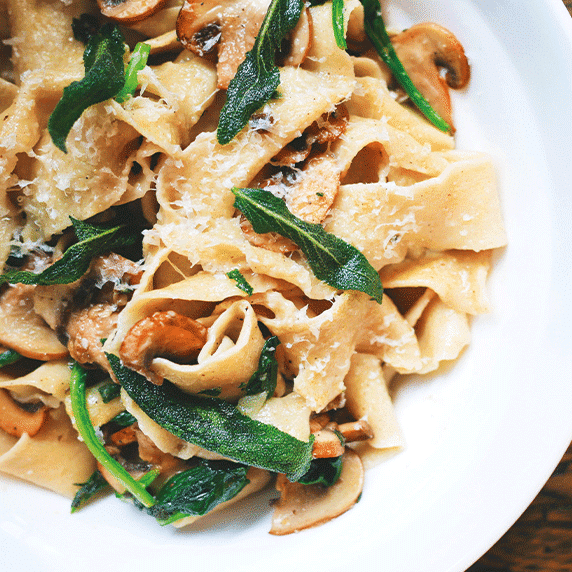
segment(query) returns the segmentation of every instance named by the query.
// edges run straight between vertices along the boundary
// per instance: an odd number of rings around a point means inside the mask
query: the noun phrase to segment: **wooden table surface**
[[[572,572],[572,443],[559,465],[543,489],[516,523],[486,554],[467,570],[467,572],[543,572],[560,571]],[[572,17],[572,0],[563,0],[563,1]]]

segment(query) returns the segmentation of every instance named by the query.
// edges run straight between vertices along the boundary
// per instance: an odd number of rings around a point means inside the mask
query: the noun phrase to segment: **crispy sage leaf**
[[[306,222],[293,215],[287,208],[284,202],[265,190],[244,188],[240,189],[235,187],[232,191],[236,197],[234,206],[242,212],[251,223],[255,232],[260,233],[275,232],[293,241],[302,251],[316,277],[333,287],[344,290],[357,290],[368,294],[380,304],[382,300],[383,288],[378,274],[365,257],[358,249],[332,234],[325,231],[320,225]]]
[[[227,276],[236,282],[236,286],[245,292],[249,296],[253,294],[253,289],[251,285],[247,281],[237,268],[227,273]]]
[[[280,46],[283,39],[296,25],[300,17],[303,5],[302,0],[272,0],[251,51],[247,53],[245,59],[240,65],[227,90],[227,99],[221,112],[217,132],[217,139],[220,144],[228,143],[246,126],[251,115],[274,96],[277,88],[280,83],[280,73],[278,68],[275,64],[276,53]]]
[[[66,284],[71,283],[80,278],[88,269],[92,259],[97,255],[111,251],[118,248],[133,245],[138,237],[131,233],[126,233],[126,227],[122,225],[110,228],[100,227],[83,222],[70,217],[77,237],[78,241],[66,250],[62,258],[58,260],[38,274],[23,270],[13,270],[0,275],[0,284],[7,283],[13,284],[17,283],[43,285]]]
[[[201,459],[198,465],[175,475],[169,479],[156,495],[154,505],[146,509],[147,513],[155,517],[164,526],[187,516],[201,516],[209,512],[218,505],[231,499],[239,493],[249,481],[246,477],[248,467],[227,461],[209,461]]]
[[[89,39],[83,56],[85,75],[82,80],[73,82],[63,90],[63,95],[50,117],[48,123],[48,130],[55,145],[63,152],[67,152],[65,143],[71,128],[85,110],[91,106],[111,98],[118,94],[123,87],[125,82],[123,57],[125,52],[125,44],[123,35],[115,25],[105,24],[99,31]]]
[[[266,399],[272,396],[276,388],[277,383],[278,363],[276,359],[276,347],[280,344],[280,340],[275,335],[266,340],[260,355],[257,369],[248,381],[244,385],[244,390],[247,395],[254,395],[262,392],[266,392]]]
[[[171,433],[187,441],[240,463],[286,474],[291,481],[295,481],[309,469],[312,453],[313,438],[306,442],[299,440],[273,426],[252,419],[240,413],[235,406],[221,399],[195,396],[184,393],[167,380],[160,386],[148,382],[145,377],[124,367],[117,356],[106,354],[116,378],[129,395],[150,418]]]
[[[80,488],[75,495],[71,505],[71,512],[73,513],[77,511],[96,495],[100,492],[111,488],[99,470],[95,470],[86,482],[78,484]]]
[[[403,88],[411,100],[432,124],[442,131],[450,133],[451,127],[432,107],[426,98],[416,88],[398,57],[388,35],[382,16],[379,0],[360,0],[364,7],[364,28],[369,38],[382,60],[391,70],[395,78]]]
[[[119,385],[113,382],[109,382],[99,387],[98,390],[102,398],[103,403],[107,404],[114,399],[120,396],[120,391],[121,389]]]
[[[313,459],[311,463],[310,468],[307,473],[300,478],[298,482],[305,485],[318,484],[328,487],[336,483],[341,473],[342,467],[342,456],[330,458],[321,458]]]

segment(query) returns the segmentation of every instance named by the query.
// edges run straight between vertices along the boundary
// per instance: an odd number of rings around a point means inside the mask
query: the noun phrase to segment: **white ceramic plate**
[[[572,438],[572,344],[571,325],[572,233],[572,23],[560,0],[395,0],[385,5],[390,24],[399,26],[430,19],[449,27],[461,39],[471,60],[473,75],[469,91],[455,98],[459,147],[491,152],[498,168],[510,246],[497,259],[490,285],[494,313],[474,320],[472,346],[451,369],[424,381],[411,380],[397,394],[397,408],[407,442],[407,451],[369,473],[361,502],[345,515],[322,527],[285,538],[267,535],[270,521],[269,494],[242,504],[229,519],[210,515],[192,533],[161,528],[129,506],[110,498],[70,516],[67,500],[4,477],[0,482],[0,547],[2,570],[23,571],[181,570],[212,571],[327,571],[458,572],[465,570],[510,527],[542,487]]]

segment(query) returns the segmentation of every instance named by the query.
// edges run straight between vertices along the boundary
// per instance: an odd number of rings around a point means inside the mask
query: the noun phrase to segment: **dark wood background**
[[[572,572],[572,445],[543,489],[517,522],[486,554],[467,570],[467,572],[542,572],[561,571]],[[572,16],[572,0],[563,0],[568,10]]]

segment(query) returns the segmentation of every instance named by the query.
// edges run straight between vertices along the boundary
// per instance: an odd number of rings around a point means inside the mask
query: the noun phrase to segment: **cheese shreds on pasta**
[[[149,408],[121,388],[105,354],[119,356],[121,365],[161,389],[166,384],[178,394],[232,405],[236,415],[307,444],[313,440],[312,470],[331,462],[342,469],[335,482],[292,482],[261,463],[251,462],[244,485],[212,508],[219,510],[274,482],[280,494],[270,533],[285,534],[322,523],[352,507],[360,493],[364,470],[380,463],[406,446],[392,402],[393,389],[403,375],[428,373],[457,358],[470,342],[471,317],[491,310],[485,287],[495,250],[507,244],[492,158],[482,153],[455,149],[455,137],[432,126],[411,104],[367,39],[360,1],[343,0],[348,50],[338,47],[333,29],[331,0],[302,8],[302,16],[278,58],[280,82],[277,92],[227,145],[217,141],[217,124],[227,94],[216,71],[232,69],[231,48],[243,41],[249,50],[255,37],[239,37],[242,2],[212,2],[212,13],[190,0],[173,0],[132,21],[113,16],[132,50],[136,40],[151,44],[151,57],[138,75],[138,90],[122,104],[111,98],[85,109],[66,137],[66,154],[53,144],[47,123],[66,86],[82,79],[84,47],[71,30],[78,22],[109,23],[92,1],[0,0],[0,264],[4,272],[20,269],[39,272],[55,263],[82,235],[71,219],[98,226],[122,221],[142,238],[142,258],[110,252],[97,252],[85,276],[69,284],[0,286],[0,354],[14,350],[22,359],[0,368],[0,471],[72,498],[97,469],[118,492],[125,492],[87,448],[72,410],[69,360],[81,363],[88,372],[86,407],[97,436],[111,456],[137,479],[153,470],[160,475],[148,491],[157,496],[163,482],[190,469],[236,467],[237,457],[193,440],[155,420]],[[301,223],[316,225],[360,251],[385,288],[381,303],[364,291],[338,289],[317,277],[310,260],[295,241],[276,232],[256,233],[254,224],[235,205],[234,189],[261,189],[282,201]],[[175,40],[182,12],[203,23],[182,43]],[[191,525],[200,515],[184,507],[172,522],[176,527]],[[270,390],[251,386],[274,376]],[[117,415],[130,420],[120,426]]]

